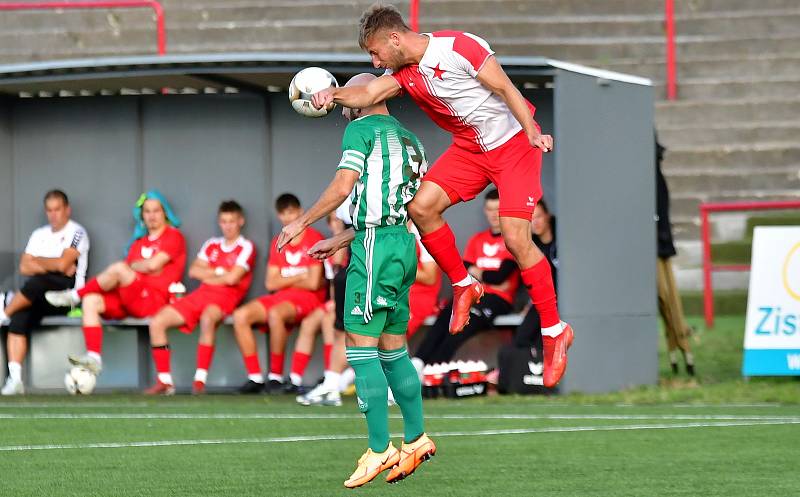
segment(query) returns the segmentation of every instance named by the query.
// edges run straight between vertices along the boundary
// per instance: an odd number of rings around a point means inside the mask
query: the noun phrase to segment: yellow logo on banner
[[[790,264],[793,257],[797,254],[800,249],[800,243],[796,243],[789,251],[782,266],[782,281],[784,288],[790,296],[796,300],[800,301],[800,290],[793,289],[790,283]],[[797,275],[800,271],[800,261],[798,261],[797,265],[794,269],[794,274]]]

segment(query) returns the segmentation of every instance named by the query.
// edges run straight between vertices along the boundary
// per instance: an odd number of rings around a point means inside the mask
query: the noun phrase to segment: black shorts
[[[42,318],[51,315],[65,315],[70,309],[65,307],[54,307],[47,302],[44,297],[45,292],[50,291],[71,289],[75,283],[74,277],[68,277],[58,273],[49,273],[41,275],[36,275],[29,278],[20,290],[20,293],[33,303],[30,307],[20,310],[10,317],[8,328],[9,333],[27,335],[40,324]]]
[[[336,330],[344,331],[344,309],[346,289],[347,270],[344,266],[336,274],[333,280],[335,312],[335,319],[334,326]]]

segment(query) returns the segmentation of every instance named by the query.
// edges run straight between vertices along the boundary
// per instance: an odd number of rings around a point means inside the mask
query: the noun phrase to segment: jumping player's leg
[[[414,198],[407,206],[409,214],[420,232],[423,244],[440,267],[450,279],[452,284],[463,284],[465,280],[470,281],[469,276],[461,260],[461,256],[456,245],[455,237],[451,229],[442,216],[445,210],[460,200],[456,194],[451,198],[442,186],[432,181],[423,181],[420,188]]]
[[[408,288],[398,299],[398,306],[389,313],[388,321],[380,338],[378,353],[381,365],[396,402],[400,407],[404,423],[404,438],[400,451],[400,458],[397,465],[387,475],[386,481],[391,483],[399,481],[413,473],[418,466],[435,454],[436,448],[432,440],[425,434],[421,384],[418,374],[408,354],[405,336],[408,324]]]
[[[501,147],[486,154],[493,168],[491,174],[500,194],[500,216],[501,230],[506,246],[515,258],[521,270],[521,278],[541,319],[544,355],[544,386],[551,387],[556,385],[565,371],[567,362],[566,352],[572,341],[573,332],[570,326],[560,321],[555,291],[550,266],[545,257],[532,241],[530,224],[535,205],[542,195],[540,176],[542,156],[541,150],[531,147],[524,135],[519,134]]]
[[[441,215],[457,198],[453,191],[450,196],[442,186],[432,181],[423,181],[421,188],[408,207],[409,212],[420,231],[422,243],[440,267],[450,279],[453,286],[453,310],[448,327],[451,334],[461,332],[469,319],[469,308],[482,297],[483,291],[480,283],[474,280],[466,270],[457,247],[454,233]]]
[[[267,309],[263,303],[257,299],[247,303],[235,310],[233,314],[234,328],[234,334],[245,364],[249,381],[257,384],[261,384],[263,389],[264,379],[257,353],[257,347],[252,328],[253,324],[262,324],[267,322]]]

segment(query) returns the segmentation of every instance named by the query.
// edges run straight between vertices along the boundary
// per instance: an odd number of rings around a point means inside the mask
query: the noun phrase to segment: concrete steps
[[[800,119],[784,121],[746,121],[719,123],[715,125],[702,123],[698,125],[663,125],[658,127],[659,139],[668,148],[686,146],[720,146],[743,143],[784,142],[790,142],[800,137]]]

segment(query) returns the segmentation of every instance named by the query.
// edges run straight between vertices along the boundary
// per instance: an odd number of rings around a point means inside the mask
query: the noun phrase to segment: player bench
[[[98,391],[125,390],[141,390],[152,383],[154,376],[149,344],[148,319],[127,318],[122,320],[104,320],[104,371],[98,382]],[[63,391],[63,376],[69,366],[66,358],[67,354],[81,353],[85,350],[80,317],[48,316],[43,319],[39,330],[31,335],[29,356],[25,363],[26,383],[31,391],[58,392]],[[231,330],[232,318],[228,317],[218,332],[216,350],[208,388],[221,390],[239,387],[245,376],[240,354]],[[497,317],[494,323],[496,329],[481,333],[471,339],[459,349],[455,359],[482,359],[491,366],[496,365],[498,348],[511,340],[512,329],[522,321],[522,316],[517,313]],[[170,341],[172,348],[173,375],[178,386],[185,389],[190,385],[194,371],[197,337],[170,330]],[[322,374],[321,340],[317,340],[319,349],[315,354],[315,359],[309,366],[306,377],[313,378]],[[263,358],[267,356],[267,339],[258,339],[259,355]],[[296,334],[292,334],[287,349],[291,351]],[[423,336],[424,332],[416,335],[412,340],[412,345]],[[429,327],[435,319],[430,317],[424,324]],[[289,369],[290,352],[285,369]]]

